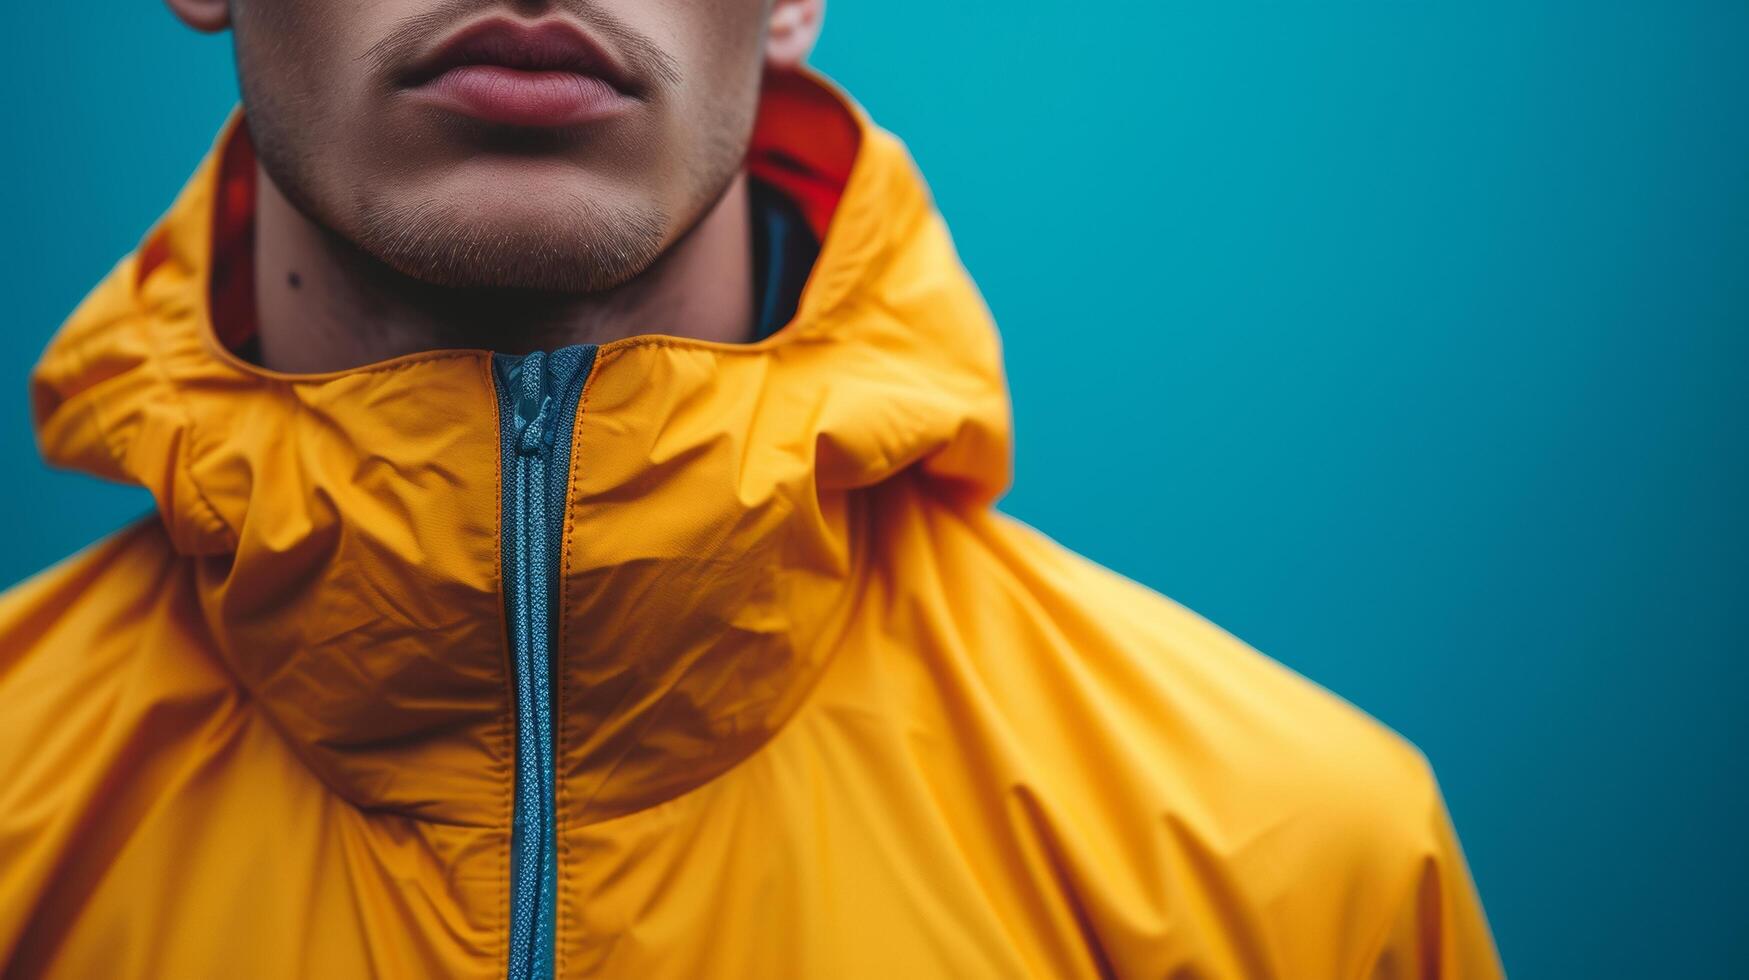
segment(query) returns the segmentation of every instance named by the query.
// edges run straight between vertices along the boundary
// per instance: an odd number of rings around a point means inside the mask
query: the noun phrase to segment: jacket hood
[[[905,149],[829,83],[811,73],[768,80],[748,166],[795,197],[823,240],[794,321],[759,344],[729,345],[651,334],[600,347],[575,425],[558,602],[558,748],[562,801],[576,819],[598,819],[670,799],[733,765],[775,733],[797,706],[848,625],[860,582],[873,573],[881,488],[903,484],[963,505],[983,506],[1003,492],[1009,476],[1009,413],[995,330]],[[31,379],[39,445],[51,463],[147,487],[189,579],[204,637],[296,752],[331,788],[356,804],[439,821],[502,826],[508,818],[512,691],[500,581],[499,430],[490,351],[435,350],[320,376],[276,374],[238,359],[225,344],[227,271],[250,242],[225,226],[253,205],[225,166],[248,142],[239,112],[165,217],[86,300],[49,345]]]

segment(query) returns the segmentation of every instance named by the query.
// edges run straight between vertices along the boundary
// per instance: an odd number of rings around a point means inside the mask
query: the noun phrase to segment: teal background
[[[1743,777],[1749,414],[1749,5],[1742,2],[1108,3],[1086,6],[836,0],[817,61],[912,146],[1004,331],[1019,430],[1017,487],[1003,506],[1083,552],[1167,593],[1366,709],[1414,740],[1435,763],[1510,971],[1517,977],[1721,977],[1741,974],[1749,944]],[[144,511],[144,495],[45,470],[35,458],[24,395],[27,370],[59,320],[166,207],[235,98],[227,41],[187,34],[153,0],[7,11],[14,44],[0,66],[7,151],[0,155],[6,317],[0,344],[0,445],[13,528],[0,558],[0,582],[13,582]]]

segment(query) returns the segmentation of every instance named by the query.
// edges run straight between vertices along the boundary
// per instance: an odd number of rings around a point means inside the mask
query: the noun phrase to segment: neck
[[[395,272],[295,209],[263,170],[256,170],[255,285],[261,363],[270,369],[298,373],[332,371],[435,348],[477,348],[515,354],[582,343],[604,343],[637,334],[659,333],[726,342],[751,340],[753,315],[751,233],[746,176],[740,173],[703,218],[643,273],[613,290],[587,294],[555,294],[513,290],[457,289],[430,285]]]

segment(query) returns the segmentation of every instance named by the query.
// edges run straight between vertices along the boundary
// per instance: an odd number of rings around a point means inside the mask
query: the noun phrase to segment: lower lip
[[[597,77],[566,71],[525,71],[491,65],[468,65],[454,68],[415,90],[442,107],[490,123],[514,126],[548,128],[573,126],[613,117],[629,109],[634,101],[609,83]]]

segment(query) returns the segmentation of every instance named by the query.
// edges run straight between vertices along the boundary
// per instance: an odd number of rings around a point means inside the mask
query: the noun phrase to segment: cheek
[[[428,5],[416,0],[364,3],[353,0],[239,0],[234,20],[239,69],[260,96],[271,99],[319,127],[338,111],[362,100],[380,81],[370,77],[367,57],[373,45],[387,34],[404,18]]]
[[[767,0],[726,0],[720,4],[706,0],[698,5],[707,9],[712,34],[706,45],[706,56],[714,61],[713,70],[717,77],[738,81],[750,76],[756,81],[763,64],[769,13]]]
[[[756,111],[763,57],[766,0],[639,0],[617,6],[612,14],[657,46],[672,62],[677,76],[655,99],[640,171],[631,178],[684,212],[700,194],[716,193],[739,165]]]
[[[650,0],[638,5],[641,18],[650,18],[650,31],[678,64],[689,98],[695,102],[737,102],[750,96],[750,89],[755,86],[762,66],[769,0]]]
[[[716,134],[719,140],[726,132],[743,141],[756,109],[764,64],[765,0],[723,0],[691,0],[692,19],[681,49],[677,52],[686,73],[686,96],[691,122],[705,132]]]

